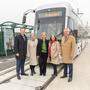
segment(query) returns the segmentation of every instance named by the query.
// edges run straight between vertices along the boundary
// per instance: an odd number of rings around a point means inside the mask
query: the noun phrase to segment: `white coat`
[[[30,40],[28,40],[27,47],[27,57],[29,58],[30,64],[31,65],[37,65],[36,50],[38,41],[36,38],[34,41]]]

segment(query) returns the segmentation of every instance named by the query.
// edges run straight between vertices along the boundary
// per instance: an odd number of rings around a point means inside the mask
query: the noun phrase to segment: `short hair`
[[[64,28],[64,33],[66,31],[70,32],[70,29],[68,28]]]

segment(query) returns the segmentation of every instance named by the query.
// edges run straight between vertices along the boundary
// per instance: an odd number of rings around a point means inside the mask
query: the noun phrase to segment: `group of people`
[[[64,66],[64,72],[62,77],[61,78],[69,77],[68,80],[68,82],[72,81],[73,71],[73,62],[72,62],[74,57],[75,47],[75,39],[71,34],[70,36],[70,32],[69,28],[65,28],[64,31],[63,36],[61,42],[61,43],[58,41],[55,35],[56,34],[52,34],[49,41],[48,39],[47,41],[46,37],[47,37],[45,32],[42,32],[41,34],[41,38],[39,39],[37,39],[34,33],[31,34],[31,38],[27,40],[27,38],[25,34],[25,28],[21,28],[20,30],[20,34],[15,37],[14,48],[15,50],[16,64],[17,79],[21,80],[21,75],[23,75],[27,76],[28,74],[25,73],[24,68],[25,61],[26,57],[29,59],[30,63],[31,76],[32,76],[37,73],[35,71],[35,67],[38,63],[39,64],[40,72],[40,77],[41,75],[46,76],[46,68],[48,58],[51,64],[52,64],[53,70],[53,74],[51,75],[56,76],[57,76],[57,65],[60,64],[61,57],[62,57],[62,61]]]

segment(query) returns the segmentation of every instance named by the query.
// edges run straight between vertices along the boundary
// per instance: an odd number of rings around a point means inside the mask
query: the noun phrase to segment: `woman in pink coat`
[[[50,63],[51,63],[53,67],[53,72],[54,70],[53,75],[53,76],[57,76],[57,65],[60,64],[60,58],[59,60],[60,52],[60,45],[55,36],[53,34],[50,39],[49,46],[48,50],[49,49],[48,51],[49,55],[50,60],[51,59]]]

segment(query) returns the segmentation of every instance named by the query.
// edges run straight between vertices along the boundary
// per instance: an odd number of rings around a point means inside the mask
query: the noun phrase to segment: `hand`
[[[72,55],[71,57],[72,61],[74,58]]]
[[[37,59],[39,59],[39,56],[37,56]]]
[[[19,56],[19,53],[17,53],[16,56]]]
[[[60,53],[59,55],[59,59],[62,59],[62,57]]]

